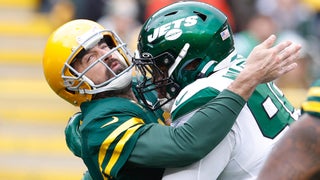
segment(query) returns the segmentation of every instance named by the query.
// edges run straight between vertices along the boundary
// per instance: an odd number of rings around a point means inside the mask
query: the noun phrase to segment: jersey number
[[[273,139],[288,125],[294,122],[294,108],[289,102],[283,95],[279,89],[272,83],[266,84],[260,84],[256,89],[253,94],[248,101],[248,106],[257,122],[258,125],[262,133],[265,137]]]

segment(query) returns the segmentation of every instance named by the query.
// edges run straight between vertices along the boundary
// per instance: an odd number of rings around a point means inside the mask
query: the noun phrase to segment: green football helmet
[[[155,104],[151,104],[146,101],[143,102],[152,109],[158,108],[176,97],[182,88],[193,82],[199,78],[206,77],[216,71],[229,65],[230,60],[224,60],[235,54],[234,47],[233,33],[232,32],[226,16],[219,10],[212,6],[205,3],[188,1],[190,2],[178,2],[163,8],[158,11],[145,22],[139,35],[138,46],[139,57],[134,60],[139,71],[144,77],[138,85],[137,89],[142,100],[143,94],[147,91],[157,89],[163,89],[159,91],[166,100],[162,100]]]

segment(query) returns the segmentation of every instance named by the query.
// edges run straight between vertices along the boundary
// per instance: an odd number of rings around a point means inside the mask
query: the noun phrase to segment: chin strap
[[[79,92],[83,94],[96,94],[102,92],[117,90],[119,90],[123,89],[127,87],[131,84],[132,80],[132,67],[134,66],[131,66],[129,70],[128,70],[124,73],[115,79],[105,86],[96,89],[88,90],[86,89],[82,90],[80,88]]]
[[[127,85],[130,85],[132,81],[132,69],[129,70],[122,75],[117,78],[110,83],[104,88],[101,88],[105,91],[108,91],[124,89],[125,88],[129,86]]]

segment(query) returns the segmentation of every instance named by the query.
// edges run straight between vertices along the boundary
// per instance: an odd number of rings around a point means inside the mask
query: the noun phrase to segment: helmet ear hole
[[[189,61],[191,62],[187,64],[183,69],[185,70],[192,71],[197,69],[197,68],[200,64],[202,60],[201,58],[197,58],[195,59],[191,61]]]

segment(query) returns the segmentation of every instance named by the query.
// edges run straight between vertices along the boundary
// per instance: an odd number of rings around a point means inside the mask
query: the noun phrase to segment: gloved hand
[[[319,79],[312,83],[312,84],[310,87],[308,92],[306,101],[302,103],[302,107],[301,109],[302,113],[307,113],[309,114],[317,117],[320,118],[320,79]]]
[[[65,135],[66,143],[68,147],[73,153],[75,156],[80,157],[81,157],[81,136],[79,130],[80,125],[82,118],[82,116],[81,112],[77,112],[71,117],[70,118],[67,125],[65,129]]]

